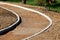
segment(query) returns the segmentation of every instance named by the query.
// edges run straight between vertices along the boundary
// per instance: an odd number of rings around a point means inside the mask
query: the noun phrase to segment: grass
[[[38,6],[36,1],[34,0],[27,0],[27,4],[31,5]],[[56,10],[58,12],[60,12],[60,7],[58,6],[52,6],[49,8]],[[13,2],[21,2],[21,0],[8,0],[6,1]],[[60,3],[60,0],[57,0],[57,3]],[[45,7],[45,6],[44,5],[44,7]]]
[[[51,9],[53,9],[57,11],[58,12],[60,12],[60,0],[57,0],[57,5],[53,6],[51,6]]]
[[[34,0],[32,1],[27,1],[27,4],[32,5],[37,5],[37,1],[36,3]]]
[[[51,10],[56,10],[54,11],[60,12],[60,6],[55,6],[57,5],[54,6],[50,6]],[[38,6],[36,1],[35,0],[31,1],[31,0],[30,1],[28,0],[27,3],[28,4]],[[57,0],[57,3],[60,3],[60,0]],[[43,6],[45,7],[44,4]]]
[[[7,0],[5,1],[14,2],[21,2],[21,0]]]
[[[27,0],[27,4],[32,5],[37,5],[37,2],[34,0]],[[7,2],[21,2],[21,0],[7,0]]]

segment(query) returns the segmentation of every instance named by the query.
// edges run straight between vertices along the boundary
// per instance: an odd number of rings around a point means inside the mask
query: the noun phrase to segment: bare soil
[[[5,7],[14,11],[18,14],[19,14],[19,17],[20,15],[22,19],[22,23],[20,25],[19,24],[15,30],[11,31],[8,33],[4,35],[0,36],[0,40],[21,40],[39,31],[46,27],[49,23],[49,21],[44,17],[40,15],[30,11],[28,11],[14,7],[7,5],[0,5],[1,6]],[[36,36],[30,39],[31,40],[60,40],[60,14],[56,12],[50,11],[46,11],[44,7],[30,6],[32,5],[17,4],[23,6],[30,8],[32,8],[39,11],[44,13],[50,17],[51,17],[52,21],[53,19],[53,24],[48,30],[43,33]]]
[[[2,8],[0,8],[0,30],[7,27],[15,22],[16,22],[17,18],[13,13]]]

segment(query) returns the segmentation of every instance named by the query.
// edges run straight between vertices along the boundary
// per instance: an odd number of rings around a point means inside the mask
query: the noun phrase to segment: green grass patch
[[[27,4],[31,5],[38,6],[37,2],[35,1],[37,0],[27,0]],[[49,8],[56,10],[58,12],[60,12],[60,6],[52,6]],[[13,2],[18,2],[18,3],[22,1],[20,0],[8,0],[6,1]],[[60,0],[57,0],[57,3],[60,3]],[[44,3],[42,6],[46,7],[45,6]]]
[[[33,5],[37,6],[37,2],[33,1],[35,0],[31,1],[27,0],[27,4],[32,5]]]
[[[14,2],[21,2],[21,0],[7,0],[5,1]]]

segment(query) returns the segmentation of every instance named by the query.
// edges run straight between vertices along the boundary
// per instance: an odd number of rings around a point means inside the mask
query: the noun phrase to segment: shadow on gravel
[[[21,17],[20,16],[20,21],[15,25],[10,28],[3,31],[0,31],[0,35],[4,35],[9,32],[15,29],[22,21]]]

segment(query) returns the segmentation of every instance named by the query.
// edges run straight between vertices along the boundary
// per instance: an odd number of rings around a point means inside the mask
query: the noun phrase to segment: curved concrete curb
[[[13,13],[15,16],[16,14],[17,20],[17,21],[11,25],[7,27],[0,30],[0,34],[6,33],[5,32],[10,30],[11,29],[15,27],[12,27],[19,23],[20,19],[21,20],[18,14],[13,11],[8,9],[4,7],[2,7],[0,6],[2,8]]]
[[[35,12],[43,16],[47,19],[49,20],[50,24],[45,28],[39,32],[34,34],[33,35],[28,37],[22,40],[27,40],[37,35],[42,33],[47,30],[47,29],[51,27],[52,23],[52,22],[51,18],[44,14],[38,11],[28,8],[27,8],[20,6],[8,3],[2,2],[0,2],[0,4],[4,4],[12,6],[19,8],[21,8],[25,10]]]

